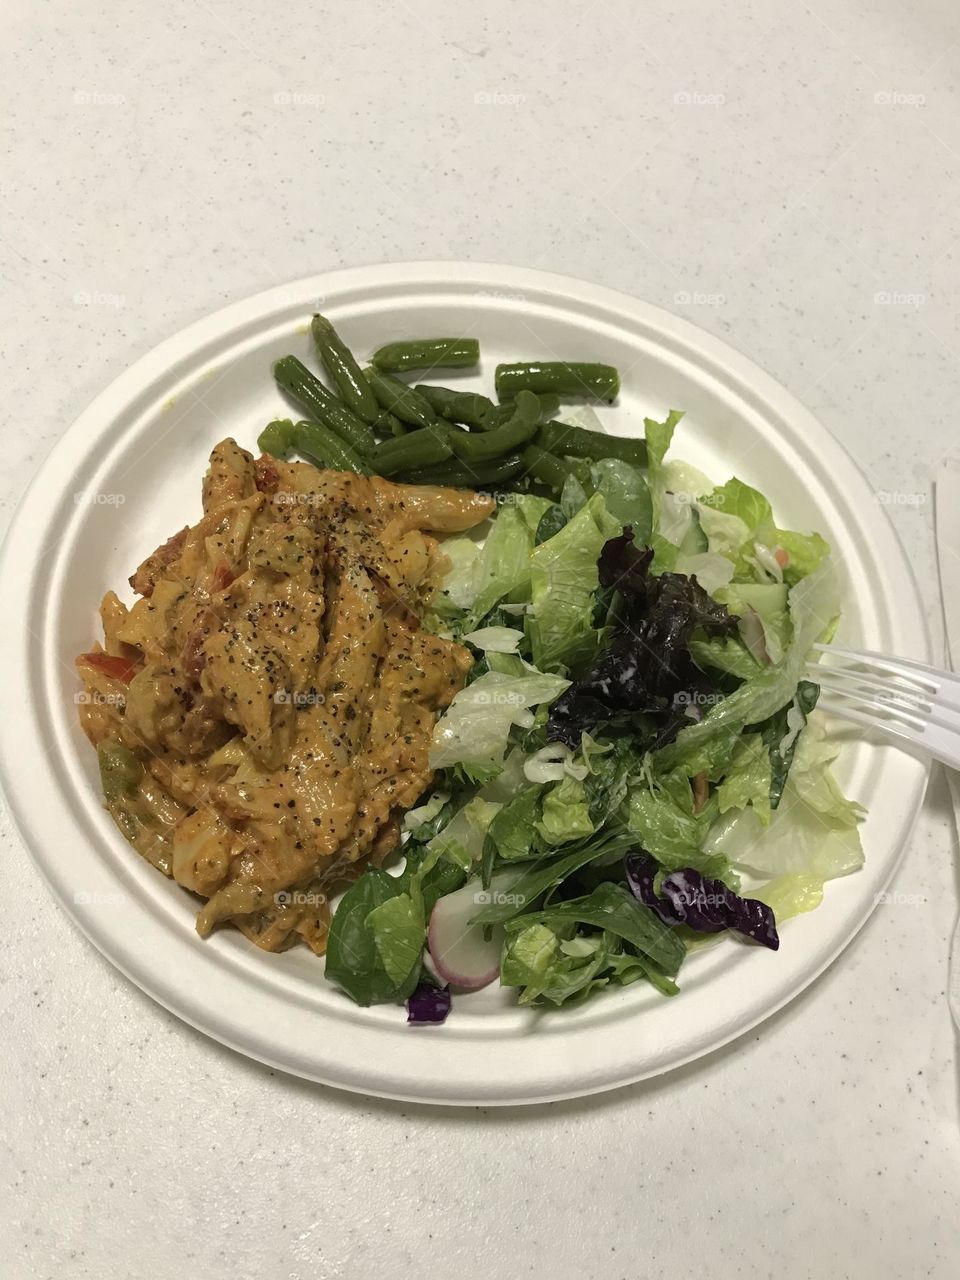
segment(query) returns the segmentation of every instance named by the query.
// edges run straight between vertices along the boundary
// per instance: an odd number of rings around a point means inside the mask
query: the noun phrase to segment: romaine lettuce
[[[487,671],[459,692],[435,725],[430,754],[430,766],[435,769],[460,764],[496,764],[503,760],[507,747],[510,730],[513,725],[531,727],[534,718],[530,708],[551,701],[568,687],[569,681],[559,676],[545,673],[521,662],[521,674],[513,675],[493,670]]]
[[[831,625],[839,610],[838,586],[833,566],[829,562],[789,590],[788,607],[794,635],[780,663],[763,668],[727,697],[712,707],[700,722],[682,729],[674,742],[654,754],[654,764],[657,771],[668,772],[680,766],[692,774],[700,770],[698,749],[731,730],[738,732],[748,724],[760,723],[792,700],[811,646]]]
[[[637,544],[646,544],[652,531],[653,511],[651,493],[641,470],[624,461],[610,458],[594,463],[589,470],[595,491],[604,497],[608,513],[623,526],[632,526]]]
[[[567,775],[560,781],[551,785],[544,795],[540,819],[536,825],[537,832],[548,845],[558,845],[590,835],[595,831],[595,825],[590,815],[587,790],[583,782]]]
[[[593,595],[598,585],[597,561],[605,541],[620,533],[620,524],[608,513],[603,495],[595,493],[557,534],[537,546],[530,557],[531,609],[525,619],[535,665],[543,671],[561,666],[575,670],[588,662],[596,650],[598,635],[593,623]]]

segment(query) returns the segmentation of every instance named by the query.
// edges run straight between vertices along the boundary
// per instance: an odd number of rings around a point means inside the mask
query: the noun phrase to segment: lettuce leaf
[[[590,469],[591,478],[595,491],[603,495],[608,513],[623,526],[632,526],[637,543],[646,544],[652,531],[653,517],[653,506],[650,491],[641,470],[624,461],[608,458],[594,463]]]
[[[517,653],[524,636],[523,632],[516,629],[502,626],[488,626],[462,635],[461,640],[479,650],[503,653]]]
[[[863,864],[863,851],[858,826],[864,812],[861,806],[843,795],[830,767],[840,747],[825,740],[822,724],[812,717],[797,739],[796,752],[779,807],[774,811],[765,829],[753,808],[721,816],[709,832],[703,848],[712,853],[723,853],[737,868],[759,877],[806,876],[823,881],[852,872]]]
[[[499,900],[482,908],[472,919],[472,923],[503,923],[519,916],[541,896],[556,889],[579,870],[591,863],[606,866],[616,862],[633,843],[632,837],[624,830],[616,829],[611,831],[602,830],[593,836],[576,842],[565,849],[552,851],[552,855],[519,864],[512,870],[516,873],[510,878],[504,875],[502,881],[504,893]],[[506,870],[501,866],[497,870],[500,875]]]
[[[691,656],[698,667],[705,671],[714,670],[732,675],[742,680],[748,680],[764,669],[739,637],[725,636],[711,638],[696,634],[690,638],[688,647]]]
[[[767,744],[758,732],[742,735],[737,745],[726,774],[717,791],[718,808],[721,815],[732,809],[742,810],[752,806],[763,826],[770,822],[772,775],[770,753]]]
[[[476,575],[481,552],[480,544],[471,536],[465,534],[445,539],[442,545],[442,550],[448,561],[448,567],[441,583],[440,590],[436,592],[431,602],[432,609],[442,617],[448,617],[470,609],[476,595]]]
[[[557,534],[537,546],[530,557],[531,609],[525,620],[535,665],[542,670],[563,666],[574,670],[590,660],[597,647],[598,633],[593,623],[593,596],[598,584],[597,560],[605,542],[620,532],[620,524],[608,513],[603,495],[595,493]]]
[[[694,813],[694,799],[689,779],[683,770],[652,779],[645,779],[630,788],[625,817],[627,828],[642,848],[654,857],[661,866],[669,870],[692,867],[715,878],[722,878],[729,869],[723,857],[703,852],[703,846],[717,813],[717,804],[714,798],[698,813]]]
[[[734,477],[722,486],[715,489],[701,500],[703,505],[715,511],[739,518],[746,527],[749,533],[753,533],[762,525],[772,521],[772,511],[769,501],[758,491]]]
[[[751,891],[753,896],[770,906],[778,922],[815,909],[822,903],[824,891],[824,880],[816,874],[783,874]]]
[[[591,894],[552,905],[538,912],[522,916],[508,922],[505,927],[508,939],[535,924],[544,924],[553,929],[568,923],[591,926],[614,934],[646,956],[671,977],[677,973],[685,954],[684,946],[675,932],[661,922],[653,911],[639,903],[623,885],[605,881],[596,887]]]
[[[474,571],[473,594],[466,625],[468,630],[474,629],[485,615],[505,596],[523,588],[529,580],[530,556],[534,544],[535,528],[531,529],[520,507],[514,504],[500,507],[482,548]]]
[[[377,868],[368,868],[341,898],[331,924],[325,967],[326,976],[361,1006],[402,1001],[413,993],[420,979],[427,921],[438,898],[460,887],[467,880],[464,870],[434,851],[408,847],[407,863],[400,876],[392,876]]]
[[[698,855],[702,841],[711,824],[711,814],[704,818],[694,814],[692,789],[687,775],[680,772],[644,781],[631,788],[626,820],[628,828],[643,848],[652,854],[662,865],[681,866],[686,857]]]
[[[728,605],[729,609],[743,619],[750,609],[758,615],[763,628],[764,646],[771,662],[776,663],[780,661],[791,637],[792,627],[788,610],[788,588],[782,583],[767,582],[762,584],[734,582],[723,588],[718,594],[718,598]]]
[[[541,788],[533,785],[524,788],[501,808],[490,824],[487,837],[495,847],[496,854],[502,862],[516,862],[541,856],[541,848],[535,836],[535,828],[540,806]]]
[[[541,816],[536,825],[537,832],[548,845],[560,845],[592,834],[596,827],[590,815],[587,789],[581,780],[568,776],[551,786],[544,795]]]
[[[768,752],[771,766],[769,799],[771,808],[778,807],[797,748],[802,730],[819,697],[820,687],[811,681],[800,680],[793,701],[758,726],[758,732]]]
[[[540,527],[542,521],[548,512],[555,509],[556,505],[551,499],[530,493],[512,493],[501,497],[501,510],[504,505],[509,505],[517,509],[531,533],[535,535]]]
[[[367,924],[368,917],[373,910],[404,891],[399,880],[378,869],[370,868],[346,892],[338,905],[330,928],[325,965],[326,977],[337,985],[358,1004],[365,1007],[373,1004],[391,1002],[411,993],[416,985],[418,974],[414,973],[405,983],[398,984],[388,973],[383,963],[374,932]]]
[[[699,750],[711,741],[731,732],[739,733],[746,725],[759,723],[775,713],[792,700],[801,676],[806,658],[813,644],[831,625],[839,610],[838,587],[832,565],[828,562],[813,574],[803,579],[788,592],[788,607],[793,633],[781,663],[763,668],[731,694],[711,708],[700,722],[681,729],[674,742],[654,753],[653,764],[658,772],[668,772],[681,765],[690,775],[700,771]]]
[[[742,550],[750,538],[750,527],[737,515],[718,510],[706,504],[700,504],[697,508],[697,514],[703,531],[707,538],[709,552],[723,556],[735,563],[739,560]]]
[[[676,427],[684,416],[683,411],[671,410],[662,423],[648,417],[644,419],[645,437],[647,448],[647,463],[648,481],[661,492],[660,483],[665,456],[670,446]]]
[[[805,534],[773,527],[768,541],[784,550],[789,558],[783,570],[784,581],[789,585],[794,585],[803,577],[807,576],[817,570],[830,554],[830,546],[819,533]]]
[[[772,813],[769,825],[764,829],[754,810],[732,811],[720,818],[708,834],[705,844],[705,852],[724,855],[736,870],[761,878],[769,878],[787,874],[812,875],[823,881],[845,875],[859,869],[864,859],[859,833],[856,828],[830,822],[796,796]]]
[[[714,552],[680,553],[676,559],[673,568],[679,574],[696,578],[698,583],[708,594],[720,599],[720,591],[730,583],[736,567],[729,558]]]
[[[605,542],[598,566],[600,585],[616,595],[609,615],[610,633],[607,642],[584,673],[552,706],[548,722],[548,738],[576,746],[583,734],[605,724],[632,731],[634,738],[642,731],[651,743],[656,737],[666,742],[686,720],[686,709],[692,704],[692,691],[710,682],[693,664],[687,645],[695,630],[715,635],[733,633],[737,621],[692,579],[676,573],[650,574],[651,550],[638,548],[629,527],[621,536]],[[641,714],[650,718],[646,723],[638,719]]]
[[[813,716],[798,737],[792,768],[788,780],[796,794],[818,814],[840,827],[855,828],[865,815],[865,811],[859,803],[845,798],[830,767],[840,751],[839,743],[827,739],[823,720]]]
[[[620,937],[607,930],[588,937],[579,936],[571,937],[569,924],[555,929],[542,922],[526,926],[506,941],[501,966],[502,985],[522,987],[518,1002],[527,1006],[544,1000],[557,1005],[584,998],[592,991],[613,983],[624,985],[647,977],[664,995],[675,995],[678,989],[675,983],[645,957],[626,951]]]
[[[401,893],[376,906],[367,916],[366,927],[372,931],[377,952],[388,977],[395,987],[399,997],[407,993],[408,982],[413,974],[419,975],[420,960],[426,934],[426,928],[422,904],[406,893]]]
[[[458,809],[444,827],[430,838],[425,847],[426,854],[435,859],[442,857],[467,870],[481,857],[485,835],[502,805],[484,798],[487,786]]]
[[[459,692],[435,725],[429,759],[431,768],[435,769],[460,764],[484,765],[501,763],[505,755],[511,726],[531,727],[535,720],[530,708],[553,701],[571,683],[561,676],[544,673],[516,658],[521,668],[519,675],[489,669]]]

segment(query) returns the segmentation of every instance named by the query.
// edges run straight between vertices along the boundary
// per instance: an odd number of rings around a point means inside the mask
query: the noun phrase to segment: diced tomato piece
[[[139,665],[123,657],[116,656],[101,652],[91,652],[80,655],[77,661],[92,667],[110,678],[129,684],[139,669]]]
[[[234,579],[233,573],[229,563],[225,560],[221,560],[216,566],[213,571],[211,586],[212,592],[218,592],[224,590],[231,584]]]
[[[255,482],[257,489],[262,492],[273,493],[276,489],[280,479],[280,474],[273,459],[268,455],[264,454],[254,462]]]
[[[784,547],[776,547],[774,550],[774,556],[781,569],[785,569],[790,564],[790,554]]]

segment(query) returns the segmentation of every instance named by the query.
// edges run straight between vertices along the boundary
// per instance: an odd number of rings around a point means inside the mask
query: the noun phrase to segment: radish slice
[[[431,915],[428,933],[428,948],[435,968],[444,980],[464,990],[479,990],[498,978],[504,930],[500,925],[493,925],[489,939],[484,936],[484,926],[470,923],[471,919],[491,901],[491,891],[484,891],[479,880],[473,880],[458,890],[438,899]]]
[[[443,986],[447,985],[447,981],[439,972],[434,962],[428,947],[423,950],[423,966],[436,982],[438,986]]]

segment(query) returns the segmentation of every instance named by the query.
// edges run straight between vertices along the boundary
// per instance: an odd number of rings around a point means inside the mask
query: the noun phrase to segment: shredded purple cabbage
[[[651,909],[667,924],[683,924],[698,932],[710,933],[733,929],[773,950],[779,949],[779,939],[773,909],[758,900],[741,897],[718,880],[708,879],[692,868],[674,871],[664,876],[659,894],[655,891],[654,882],[659,866],[649,854],[627,854],[625,866],[627,884],[636,898]]]
[[[407,1000],[406,1005],[408,1013],[407,1022],[413,1024],[438,1024],[444,1022],[451,1009],[451,994],[447,988],[439,988],[427,982],[420,982]]]

